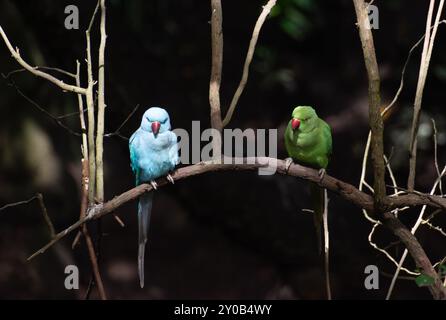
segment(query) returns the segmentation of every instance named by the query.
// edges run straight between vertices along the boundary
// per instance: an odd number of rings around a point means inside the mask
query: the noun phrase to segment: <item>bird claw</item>
[[[285,167],[287,174],[288,172],[290,167],[293,163],[293,159],[289,157],[290,158],[286,158],[285,161]]]
[[[150,183],[153,189],[156,190],[157,190],[158,184],[154,181],[150,181]]]
[[[167,179],[170,183],[175,184],[173,177],[169,174],[168,174],[166,178],[167,178]]]
[[[326,173],[326,169],[323,168],[318,171],[319,179],[319,183],[322,183],[322,181],[324,178]]]

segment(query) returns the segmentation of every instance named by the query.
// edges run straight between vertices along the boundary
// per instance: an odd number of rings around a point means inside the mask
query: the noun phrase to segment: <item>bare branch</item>
[[[85,238],[92,267],[93,273],[95,279],[95,283],[97,286],[99,294],[102,300],[107,300],[106,294],[105,291],[100,273],[95,250],[94,249],[94,245],[90,235],[87,229],[86,225],[83,226],[83,230],[84,238]]]
[[[395,235],[399,237],[404,244],[414,260],[417,266],[422,269],[423,273],[434,279],[434,284],[430,285],[428,288],[434,299],[446,299],[446,289],[443,285],[439,276],[435,270],[421,245],[411,231],[394,216],[394,214],[390,212],[383,213],[383,216],[385,225],[392,230]]]
[[[45,205],[44,202],[43,195],[40,193],[39,192],[36,196],[37,199],[43,216],[46,223],[50,232],[50,235],[52,239],[54,239],[56,235],[55,229],[49,216]]]
[[[265,167],[269,164],[272,166],[276,166],[278,174],[287,175],[301,178],[315,183],[322,187],[338,194],[346,200],[366,210],[373,211],[374,208],[373,199],[370,195],[360,191],[352,185],[337,179],[326,174],[322,181],[317,170],[296,164],[292,164],[288,169],[287,161],[278,159],[265,157],[258,157],[256,158],[223,158],[220,162],[210,161],[203,162],[178,169],[172,174],[173,180],[180,180],[214,171],[255,170]],[[124,204],[137,198],[142,194],[152,190],[151,184],[142,184],[125,192],[109,201],[99,205],[92,206],[86,216],[58,234],[55,239],[50,242],[28,258],[29,261],[36,256],[44,252],[55,243],[80,226],[90,220],[95,219],[111,213]],[[397,208],[408,206],[412,207],[426,204],[436,208],[446,206],[446,199],[438,196],[433,196],[429,198],[422,195],[414,194],[408,194],[395,197],[387,197],[385,202],[386,210],[390,211]],[[159,187],[165,186],[168,182],[166,178],[161,178],[156,181]]]
[[[393,277],[386,296],[386,300],[389,300],[391,296],[397,279],[400,271],[404,263],[408,253],[408,249],[405,249],[402,256],[399,261],[398,265]],[[415,223],[410,232],[414,235],[418,229],[420,225],[424,223],[424,215],[428,205],[424,205],[421,209],[418,217]],[[433,196],[442,178],[446,173],[446,165],[442,171],[442,172],[438,174],[438,177],[433,186],[430,192],[430,195]],[[409,192],[415,192],[414,190]],[[400,189],[402,188],[397,188]]]
[[[98,288],[99,295],[103,301],[107,299],[100,272],[95,249],[90,235],[86,224],[84,224],[81,229],[84,237],[86,241],[87,248],[93,272],[93,275]],[[88,163],[85,159],[82,159],[82,188],[81,197],[80,220],[85,218],[88,207],[88,190],[89,186]]]
[[[98,68],[98,102],[97,125],[96,148],[96,199],[99,203],[104,201],[104,187],[103,164],[103,144],[105,120],[105,51],[107,34],[106,36],[106,11],[105,0],[100,0],[101,15],[100,22],[100,31],[101,37],[99,49]]]
[[[117,129],[115,132],[120,132],[120,131],[128,121],[138,109],[140,105],[138,103],[131,112],[121,124]]]
[[[420,67],[415,99],[414,106],[414,111],[412,123],[410,143],[409,150],[410,154],[409,165],[410,165],[407,186],[408,190],[413,190],[415,183],[417,152],[417,136],[418,132],[423,94],[434,43],[444,3],[444,0],[441,0],[437,12],[434,26],[432,32],[432,36],[430,33],[435,0],[431,0],[429,7],[426,25],[426,29]]]
[[[117,136],[125,140],[129,140],[130,139],[122,135],[120,131],[124,126],[137,110],[138,109],[140,105],[138,103],[134,108],[129,114],[126,118],[114,132],[110,133],[104,134],[104,137],[110,137]]]
[[[78,103],[79,113],[78,111],[79,116],[80,124],[82,132],[82,153],[83,158],[88,160],[88,150],[87,131],[84,112],[83,97],[82,95],[78,94]],[[79,87],[80,85],[80,62],[76,61],[77,68],[76,77],[76,83]]]
[[[46,207],[44,203],[43,196],[41,193],[37,193],[36,195],[27,200],[17,202],[8,204],[0,208],[0,211],[2,211],[9,208],[17,206],[31,203],[33,200],[37,200],[46,224],[47,224],[50,234],[51,238],[54,239],[56,234],[55,231],[54,227],[50,218],[47,211]]]
[[[100,6],[100,0],[98,0],[93,13],[88,26],[87,31],[89,34],[91,30],[96,17],[98,11]]]
[[[81,94],[86,94],[86,89],[80,87],[67,84],[51,75],[42,71],[37,68],[30,65],[24,60],[22,58],[19,52],[18,48],[14,49],[6,35],[2,27],[0,25],[0,34],[2,37],[13,58],[24,68],[36,76],[47,80],[59,87],[65,92],[73,92]]]
[[[94,203],[95,190],[96,176],[96,164],[95,139],[95,126],[94,101],[93,88],[95,83],[93,77],[92,65],[91,50],[91,43],[90,30],[94,20],[97,11],[97,7],[96,7],[90,23],[89,27],[86,32],[87,54],[87,69],[88,83],[86,97],[87,108],[88,130],[88,138],[87,136],[89,155],[88,159],[89,165],[89,195],[88,197],[90,205]]]
[[[75,131],[63,123],[63,122],[59,120],[66,116],[65,115],[59,116],[55,116],[48,112],[44,107],[40,106],[37,102],[33,100],[29,97],[16,85],[14,81],[10,79],[7,83],[7,85],[15,89],[17,93],[21,96],[28,102],[36,108],[54,121],[57,125],[66,130],[71,134],[75,136],[81,136],[81,133]],[[3,79],[7,79],[6,75],[2,74]]]
[[[403,88],[404,84],[404,80],[405,72],[413,52],[421,43],[425,37],[425,35],[423,35],[410,49],[407,57],[402,70],[401,75],[400,85],[392,101],[391,102],[384,110],[386,112],[395,104]],[[446,23],[446,20],[442,20],[440,21],[439,21],[438,25]],[[433,26],[432,25],[431,29],[435,27]]]
[[[229,108],[225,117],[223,121],[223,127],[225,127],[231,120],[239,99],[242,94],[247,82],[249,74],[249,70],[251,62],[252,61],[260,31],[265,21],[271,10],[274,6],[276,4],[276,0],[269,0],[265,6],[263,6],[263,9],[256,22],[249,45],[248,51],[245,60],[242,77],[235,93],[233,97]]]
[[[58,116],[55,117],[60,120],[79,115],[81,112],[84,113],[88,110],[85,108],[80,112],[78,111],[72,112]]]
[[[0,206],[0,211],[2,211],[12,207],[18,206],[26,204],[28,204],[37,198],[37,195],[34,196],[27,200],[21,201],[16,202],[7,204],[1,207]]]
[[[371,29],[366,6],[363,0],[353,0],[357,18],[357,23],[362,46],[365,64],[367,70],[369,87],[369,123],[371,131],[371,144],[374,181],[373,187],[375,192],[374,197],[377,211],[382,211],[383,203],[386,194],[385,181],[385,172],[383,146],[383,121],[380,110],[380,105],[381,101],[380,94],[380,78]]]
[[[44,70],[55,71],[67,76],[71,77],[71,78],[75,79],[76,75],[60,68],[51,67],[39,66],[35,66],[37,67],[33,67],[37,70]],[[22,72],[27,71],[27,69],[21,68],[22,69],[17,69],[9,72],[4,76],[7,78],[8,78],[12,75],[17,73],[21,73]],[[77,86],[81,87],[78,85],[77,85]]]
[[[434,164],[436,169],[439,185],[440,196],[441,195],[443,195],[442,180],[442,175],[439,168],[438,159],[438,150],[437,135],[438,133],[435,121],[434,119],[431,119],[433,127],[434,132],[433,136],[434,142]]]
[[[222,13],[221,0],[211,0],[211,34],[212,56],[212,65],[209,92],[209,98],[211,115],[211,127],[219,131],[223,128],[221,116],[220,89],[223,59],[223,44]]]

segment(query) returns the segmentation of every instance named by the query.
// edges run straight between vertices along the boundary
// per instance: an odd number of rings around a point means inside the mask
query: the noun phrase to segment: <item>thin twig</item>
[[[444,0],[441,0],[438,8],[431,36],[431,23],[433,15],[435,1],[431,0],[429,7],[426,24],[426,29],[420,66],[414,106],[414,110],[412,122],[409,151],[410,155],[409,164],[410,165],[407,185],[407,189],[412,190],[414,189],[415,182],[418,138],[417,138],[420,119],[422,99],[428,71],[436,35],[444,3]]]
[[[431,119],[434,132],[433,136],[434,144],[434,163],[437,174],[439,181],[439,187],[440,195],[443,195],[442,182],[442,178],[441,173],[439,168],[438,159],[438,150],[437,135],[438,133],[435,121],[434,119]]]
[[[84,112],[83,97],[82,95],[78,95],[78,104],[80,125],[82,132],[82,157],[88,161],[89,154],[88,153],[88,148],[87,131]],[[80,85],[80,62],[76,61],[77,70],[76,73],[76,83],[79,87]]]
[[[264,23],[271,10],[276,4],[276,0],[269,0],[266,5],[263,6],[263,9],[256,22],[249,45],[248,51],[246,56],[241,79],[239,84],[235,92],[225,117],[222,124],[224,128],[231,120],[239,99],[242,94],[247,82],[249,74],[249,70],[250,66],[255,50],[259,34]]]
[[[376,229],[382,223],[375,223],[372,228],[368,236],[368,241],[371,246],[378,251],[382,253],[397,267],[399,266],[398,262],[384,249],[378,246],[373,240],[373,235]],[[409,274],[414,275],[419,275],[419,273],[415,272],[403,267],[401,267],[401,271],[402,270]]]
[[[398,89],[391,103],[383,110],[387,113],[388,109],[392,108],[398,99],[401,92],[404,86],[404,78],[407,67],[414,50],[419,46],[425,37],[425,35],[423,35],[411,48],[409,51],[408,55],[404,64],[401,74],[400,84]],[[446,23],[446,20],[442,20],[437,24],[442,24]],[[432,25],[431,29],[435,27],[433,26]]]
[[[96,4],[95,8],[89,23],[87,30],[87,32],[90,32],[92,28],[94,22],[98,11],[100,6],[100,0],[98,0]]]
[[[81,136],[81,133],[75,131],[66,125],[61,121],[60,120],[59,116],[55,116],[48,112],[45,108],[41,106],[35,101],[25,94],[15,83],[11,78],[7,83],[7,85],[11,87],[21,96],[28,102],[40,111],[50,118],[59,126],[67,131],[71,134],[75,136]],[[4,75],[2,73],[2,77],[6,79]]]
[[[70,77],[74,79],[75,79],[76,75],[72,73],[67,71],[60,68],[51,67],[39,66],[35,66],[37,67],[33,67],[37,70],[46,70],[58,72],[62,74]],[[19,73],[26,71],[28,70],[24,68],[20,68],[22,69],[17,69],[9,72],[5,75],[6,77],[7,78],[14,74]]]
[[[87,229],[87,225],[83,225],[83,231],[84,237],[86,241],[87,246],[91,264],[92,264],[92,268],[95,280],[95,282],[97,285],[98,291],[100,296],[102,300],[107,300],[106,294],[105,291],[100,273],[96,255],[93,242]]]
[[[446,237],[446,233],[441,227],[433,225],[433,224],[426,220],[424,220],[423,219],[422,224],[428,225],[427,226],[433,230],[437,231],[441,234]]]
[[[2,211],[12,207],[28,204],[32,202],[33,200],[37,200],[39,207],[50,232],[51,239],[55,239],[56,233],[54,227],[50,218],[48,214],[47,209],[44,202],[43,196],[41,193],[37,193],[36,195],[27,200],[17,202],[8,204],[0,208],[0,211]]]
[[[120,131],[124,126],[137,110],[138,109],[140,105],[138,103],[131,112],[126,118],[114,132],[110,133],[104,134],[104,137],[109,137],[118,136],[124,139],[128,140],[128,138],[123,136],[122,136]]]
[[[2,27],[0,25],[0,34],[2,37],[13,58],[24,68],[36,76],[47,80],[59,87],[65,92],[73,92],[82,94],[86,94],[86,89],[76,86],[64,83],[62,80],[58,79],[51,75],[40,70],[35,67],[33,67],[26,62],[21,56],[18,48],[14,48],[11,44]]]
[[[78,111],[74,111],[76,112],[71,112],[63,115],[57,116],[55,117],[60,120],[79,115],[81,113]],[[85,108],[80,112],[84,113],[88,110]]]
[[[86,224],[83,224],[81,230],[85,240],[92,268],[92,270],[98,290],[100,296],[102,300],[107,300],[106,295],[101,276],[98,263],[96,252],[90,235]],[[88,195],[89,181],[90,183],[88,172],[88,161],[82,158],[82,186],[81,199],[80,220],[85,219],[88,206]]]
[[[44,203],[43,195],[40,193],[39,192],[36,196],[37,200],[38,200],[39,206],[43,215],[45,221],[47,225],[50,232],[51,239],[54,239],[56,235],[56,232],[51,220],[48,214],[47,209]]]
[[[93,287],[94,289],[95,284],[94,280],[94,276],[91,276],[89,281],[88,286],[86,291],[84,300],[89,300]]]
[[[405,249],[401,258],[400,259],[390,285],[386,296],[386,300],[389,300],[391,296],[397,279],[400,271],[401,270],[406,258],[408,253],[408,249]],[[420,211],[418,218],[411,230],[411,234],[412,232],[413,236],[421,224],[422,223],[424,214],[427,207],[425,204]],[[434,195],[438,184],[444,174],[446,174],[446,165],[438,178],[435,182],[430,192],[430,195]],[[416,191],[411,191],[414,192]]]
[[[16,202],[7,204],[1,207],[0,206],[0,211],[2,211],[12,207],[19,206],[21,205],[28,204],[37,198],[37,195],[34,196],[30,198],[31,199]]]

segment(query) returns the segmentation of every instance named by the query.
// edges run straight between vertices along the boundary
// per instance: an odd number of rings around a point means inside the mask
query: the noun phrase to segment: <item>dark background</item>
[[[108,296],[115,299],[205,299],[324,299],[325,295],[322,258],[318,255],[312,216],[300,210],[310,206],[305,181],[285,176],[261,177],[252,172],[209,173],[185,180],[156,192],[146,262],[146,287],[140,290],[136,269],[137,242],[136,201],[121,207],[117,212],[127,225],[123,229],[108,215],[102,222],[101,269]],[[312,105],[333,128],[334,152],[328,173],[355,185],[359,183],[362,156],[368,132],[367,81],[352,1],[281,0],[262,29],[247,86],[229,128],[279,128],[279,159],[287,156],[280,137],[295,105]],[[107,12],[106,86],[106,132],[114,132],[137,104],[142,105],[121,131],[128,138],[138,127],[142,113],[150,106],[163,106],[169,111],[174,128],[190,129],[192,120],[200,120],[202,129],[209,126],[208,88],[210,73],[210,2],[201,0],[109,0]],[[0,205],[30,198],[37,192],[43,193],[46,205],[57,229],[61,230],[75,221],[79,216],[80,162],[80,139],[66,131],[18,94],[11,82],[54,116],[77,111],[77,97],[27,73],[19,73],[6,80],[0,78]],[[49,235],[36,201],[0,212],[0,297],[12,299],[55,298],[82,299],[91,275],[84,242],[73,251],[71,245],[75,232],[43,255],[28,263],[25,258],[49,240]],[[81,61],[85,79],[85,33],[96,1],[0,0],[0,23],[13,44],[30,64],[59,67],[75,73],[76,59]],[[384,299],[394,267],[367,242],[371,227],[359,209],[330,193],[331,273],[334,298]],[[391,101],[399,85],[402,67],[410,48],[423,34],[428,4],[424,1],[374,1],[380,10],[380,29],[373,31],[382,80],[383,106]],[[440,25],[425,91],[420,132],[417,189],[428,192],[435,178],[431,118],[435,118],[439,132],[439,164],[443,164],[446,139],[444,109],[446,69],[444,26]],[[221,98],[224,113],[239,82],[253,26],[265,1],[227,1],[223,2],[224,60]],[[409,63],[405,79],[405,87],[391,117],[385,123],[385,147],[399,184],[404,187],[407,178],[408,140],[421,48]],[[110,199],[133,186],[127,141],[118,137],[105,139],[105,166],[106,198]],[[432,260],[441,259],[444,239],[434,231],[422,226],[417,234]],[[394,293],[396,299],[431,298],[427,290],[418,288],[413,280],[399,280]],[[64,288],[64,267],[74,263],[80,267],[81,290],[69,291]],[[380,290],[370,291],[364,288],[364,267],[370,264],[377,264],[381,271]],[[64,7],[71,3],[80,8],[80,30],[64,29]],[[0,47],[0,72],[7,73],[19,67],[2,41]],[[379,228],[374,238],[382,247],[396,240],[387,230]],[[414,223],[418,210],[408,210],[401,216],[405,223]],[[79,131],[78,116],[62,119],[72,130]],[[95,23],[92,41],[95,55],[99,41],[98,27]],[[402,253],[402,245],[397,245],[388,251],[398,256]],[[434,222],[444,224],[444,214]],[[408,257],[408,265],[413,268],[413,261]]]

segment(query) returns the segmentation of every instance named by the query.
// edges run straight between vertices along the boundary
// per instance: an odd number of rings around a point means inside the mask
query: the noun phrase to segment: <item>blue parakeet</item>
[[[153,189],[157,190],[155,179],[167,175],[167,178],[172,184],[174,181],[168,172],[173,171],[175,167],[179,162],[177,137],[175,133],[171,131],[170,119],[166,110],[158,107],[152,107],[145,112],[142,118],[140,128],[134,132],[129,141],[131,167],[136,179],[136,185],[143,183],[151,183]],[[144,257],[153,199],[153,192],[148,192],[140,196],[138,206],[139,241],[138,256],[138,271],[141,289],[144,285]]]

